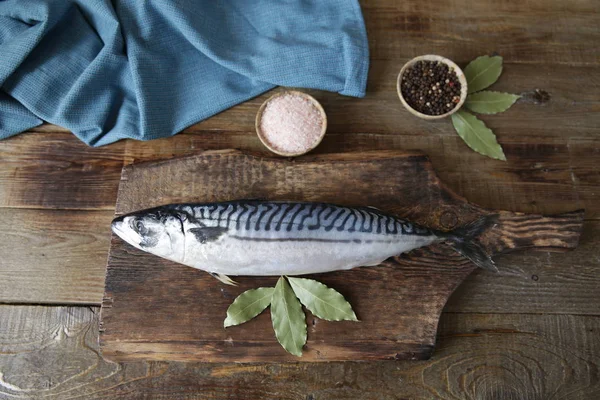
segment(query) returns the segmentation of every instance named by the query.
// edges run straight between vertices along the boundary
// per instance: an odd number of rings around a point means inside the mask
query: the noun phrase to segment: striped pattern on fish
[[[480,221],[478,225],[457,234],[436,231],[387,214],[379,210],[368,207],[354,208],[322,203],[241,200],[221,203],[197,204],[174,204],[128,214],[115,219],[112,225],[113,231],[131,245],[153,254],[218,275],[298,275],[376,265],[389,257],[440,241],[448,241],[461,253],[465,254],[465,247],[473,253],[475,242],[470,242],[474,233],[480,233],[491,221]],[[491,261],[487,256],[482,257],[481,248],[476,247],[478,259],[489,268]]]
[[[184,217],[194,221],[235,230],[242,232],[251,230],[268,232],[272,230],[276,232],[324,231],[354,232],[384,234],[431,235],[431,230],[385,214],[374,208],[352,208],[321,203],[302,203],[242,201],[206,205],[180,205],[166,206],[165,208],[181,213]]]

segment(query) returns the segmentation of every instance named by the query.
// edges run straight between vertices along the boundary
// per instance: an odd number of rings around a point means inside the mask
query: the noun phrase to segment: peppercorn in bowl
[[[424,119],[431,120],[444,118],[456,112],[463,104],[467,95],[467,83],[463,72],[455,63],[448,59],[437,55],[425,55],[414,58],[404,65],[398,76],[397,89],[400,99],[405,108],[414,115]]]

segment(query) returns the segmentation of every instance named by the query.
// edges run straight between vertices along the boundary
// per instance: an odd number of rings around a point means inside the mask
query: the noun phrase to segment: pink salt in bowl
[[[302,92],[290,90],[286,90],[275,94],[266,100],[261,106],[256,117],[256,128],[257,134],[262,143],[272,152],[281,156],[294,157],[307,153],[317,147],[324,137],[327,127],[327,118],[324,110],[318,101],[311,96]]]

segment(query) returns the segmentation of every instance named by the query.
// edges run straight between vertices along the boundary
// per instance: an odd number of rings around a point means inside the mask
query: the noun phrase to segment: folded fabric
[[[169,1],[147,0],[0,0],[0,138],[5,138],[41,124],[42,120],[67,128],[89,145],[100,146],[126,138],[146,140],[170,136],[195,123],[277,86],[285,86],[320,89],[358,97],[364,97],[368,70],[368,46],[364,24],[357,0],[175,0]]]

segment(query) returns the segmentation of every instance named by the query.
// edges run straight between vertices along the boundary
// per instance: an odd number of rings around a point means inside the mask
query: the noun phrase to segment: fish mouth
[[[135,247],[140,248],[137,237],[134,237],[133,232],[126,226],[125,219],[126,216],[121,216],[114,219],[111,224],[111,229],[113,233],[129,244]]]
[[[113,219],[112,223],[111,224],[111,228],[114,233],[121,237],[124,232],[122,228],[124,221],[125,216],[120,216],[118,217]]]
[[[145,237],[134,231],[130,226],[130,222],[127,218],[133,218],[131,214],[127,214],[116,218],[112,221],[111,225],[111,229],[113,232],[115,234],[127,243],[139,249],[145,250],[148,247],[152,247],[156,245],[156,241],[153,241],[152,238]]]

